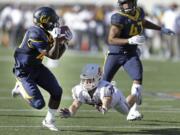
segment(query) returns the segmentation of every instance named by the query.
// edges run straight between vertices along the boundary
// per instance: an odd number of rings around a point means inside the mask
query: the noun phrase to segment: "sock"
[[[141,84],[135,84],[135,82],[132,86],[131,91],[131,95],[137,95],[142,93],[142,89],[143,89]]]
[[[135,82],[132,86],[131,91],[131,95],[137,96],[136,97],[136,101],[137,105],[141,105],[142,101],[142,92],[143,88],[141,84],[135,84]]]
[[[55,121],[55,115],[57,111],[56,109],[51,109],[49,108],[47,113],[45,119],[47,122]]]
[[[133,111],[138,111],[139,110],[139,106],[135,103],[131,108],[130,110]]]

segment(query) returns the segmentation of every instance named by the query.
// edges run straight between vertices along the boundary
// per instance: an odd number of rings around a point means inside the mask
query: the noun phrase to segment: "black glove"
[[[71,117],[71,113],[68,108],[63,108],[59,110],[60,116],[62,118],[67,118]]]

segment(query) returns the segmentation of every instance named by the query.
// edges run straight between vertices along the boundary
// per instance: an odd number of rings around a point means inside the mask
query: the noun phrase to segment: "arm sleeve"
[[[72,96],[74,100],[78,100],[79,102],[84,103],[85,101],[80,90],[75,86],[76,87],[72,88]]]
[[[33,30],[35,31],[28,31],[30,32],[29,35],[29,41],[28,41],[31,45],[32,46],[38,50],[40,53],[43,49],[44,51],[48,46],[48,40],[44,33],[40,33],[40,32]]]
[[[78,95],[76,93],[76,88],[74,86],[72,89],[72,97],[75,101],[76,100],[78,99]]]

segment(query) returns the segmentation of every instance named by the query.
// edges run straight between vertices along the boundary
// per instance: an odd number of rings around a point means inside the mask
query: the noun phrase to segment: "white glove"
[[[145,37],[143,36],[138,35],[134,36],[128,39],[128,43],[131,44],[135,44],[135,45],[139,44],[140,45],[145,43]]]
[[[58,27],[54,27],[56,28],[52,28],[54,29],[50,32],[53,38],[59,38],[61,35],[61,29]]]
[[[161,30],[162,33],[168,35],[172,36],[175,35],[175,32],[167,28],[162,27]]]

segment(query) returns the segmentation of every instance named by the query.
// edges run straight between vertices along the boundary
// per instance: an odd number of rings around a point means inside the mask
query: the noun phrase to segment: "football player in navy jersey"
[[[137,6],[137,0],[118,0],[118,2],[120,10],[112,15],[111,18],[111,26],[109,32],[108,41],[109,45],[108,47],[109,49],[107,57],[105,63],[104,68],[103,79],[107,81],[111,82],[114,76],[121,66],[123,67],[133,81],[133,82],[131,90],[131,95],[136,95],[136,99],[132,97],[129,102],[136,100],[136,104],[132,107],[127,117],[127,120],[137,120],[142,118],[142,114],[139,112],[138,105],[141,105],[142,99],[142,94],[143,86],[142,88],[143,74],[143,67],[140,59],[138,55],[137,46],[143,44],[145,41],[145,37],[141,34],[143,34],[143,30],[147,28],[148,29],[158,30],[162,32],[164,34],[170,35],[174,35],[175,33],[169,29],[161,27],[146,20],[145,19],[145,14],[142,8],[138,7]]]
[[[12,96],[21,95],[34,109],[41,109],[45,106],[45,102],[43,97],[38,87],[39,86],[45,90],[50,94],[48,105],[48,111],[46,116],[42,123],[44,127],[46,127],[54,131],[58,131],[58,129],[55,125],[55,115],[58,108],[60,104],[62,93],[62,89],[55,77],[49,69],[45,67],[42,63],[44,56],[48,57],[52,59],[59,59],[62,55],[66,49],[66,45],[68,41],[72,38],[72,34],[70,30],[66,25],[65,33],[62,34],[61,31],[62,28],[59,23],[59,17],[56,13],[55,10],[49,7],[41,7],[34,11],[33,20],[35,25],[31,27],[27,30],[25,34],[22,42],[20,46],[16,49],[14,54],[15,64],[13,70],[15,76],[17,81],[15,87],[12,91]]]

